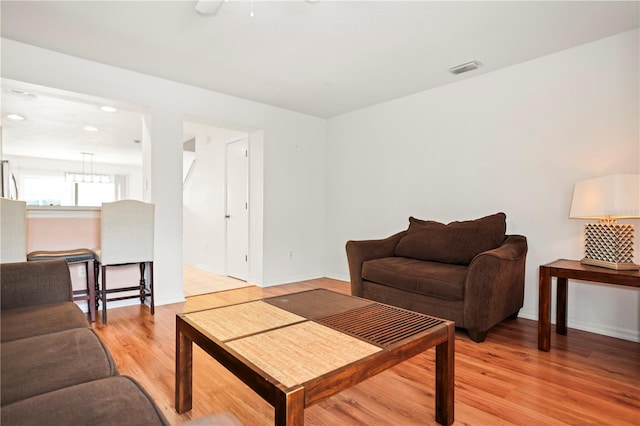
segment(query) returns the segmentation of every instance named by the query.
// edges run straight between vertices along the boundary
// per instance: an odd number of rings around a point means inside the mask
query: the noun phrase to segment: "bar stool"
[[[107,324],[107,302],[135,298],[139,298],[141,304],[145,304],[146,299],[149,299],[149,309],[152,316],[155,310],[153,260],[154,262],[154,228],[155,204],[133,200],[121,200],[102,203],[101,216],[101,246],[97,253],[97,260],[101,270],[101,286],[98,293],[102,304],[102,323]],[[139,279],[135,285],[115,285],[111,282],[107,286],[107,268],[123,266],[134,264],[139,264]],[[120,297],[108,297],[114,293],[128,293]],[[147,273],[147,264],[149,277],[148,283],[145,277]]]
[[[26,201],[11,200],[4,198],[0,198],[0,263],[22,262],[26,261],[26,207]]]
[[[98,285],[97,276],[98,268],[97,257],[95,252],[89,249],[80,249],[57,251],[34,251],[27,254],[27,261],[38,261],[60,259],[65,259],[69,265],[73,264],[84,263],[86,276],[86,290],[77,290],[73,291],[73,301],[86,300],[88,304],[88,314],[91,322],[95,322],[98,300],[97,296]]]

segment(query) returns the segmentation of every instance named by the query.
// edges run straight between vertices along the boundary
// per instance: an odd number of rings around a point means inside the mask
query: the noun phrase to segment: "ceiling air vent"
[[[478,67],[482,65],[480,62],[476,61],[472,61],[466,63],[449,68],[449,71],[454,74],[459,74],[474,70],[478,68]]]

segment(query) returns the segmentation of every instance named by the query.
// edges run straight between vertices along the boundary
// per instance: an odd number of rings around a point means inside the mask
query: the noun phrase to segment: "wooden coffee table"
[[[448,425],[454,421],[454,323],[395,307],[322,289],[312,290],[195,312],[176,315],[176,381],[175,396],[176,412],[182,413],[192,409],[192,346],[194,342],[275,408],[275,425],[302,425],[304,421],[304,409],[389,368],[432,347],[436,347],[435,409],[437,422]]]

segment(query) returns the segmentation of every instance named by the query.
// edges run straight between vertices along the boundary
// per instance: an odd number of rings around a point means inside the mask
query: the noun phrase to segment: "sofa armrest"
[[[384,239],[373,240],[347,241],[346,248],[351,284],[351,293],[355,296],[361,297],[363,292],[362,285],[362,265],[365,261],[378,258],[390,257],[394,255],[394,251],[396,246],[402,237],[407,234],[405,230]]]
[[[525,267],[528,248],[526,237],[519,235],[508,235],[502,245],[498,248],[481,253],[474,258],[469,266],[465,287],[465,300],[464,317],[467,328],[481,331],[485,331],[498,322],[515,313],[522,307],[524,296]]]
[[[73,301],[71,276],[66,260],[52,260],[50,261],[40,261],[9,263],[0,264],[1,309],[10,309],[69,301]]]

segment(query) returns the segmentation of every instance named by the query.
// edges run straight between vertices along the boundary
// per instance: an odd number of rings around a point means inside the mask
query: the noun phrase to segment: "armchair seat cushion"
[[[405,257],[387,257],[365,261],[362,266],[362,276],[364,280],[427,296],[448,300],[456,301],[464,299],[464,290],[468,267],[463,265],[424,261]]]

